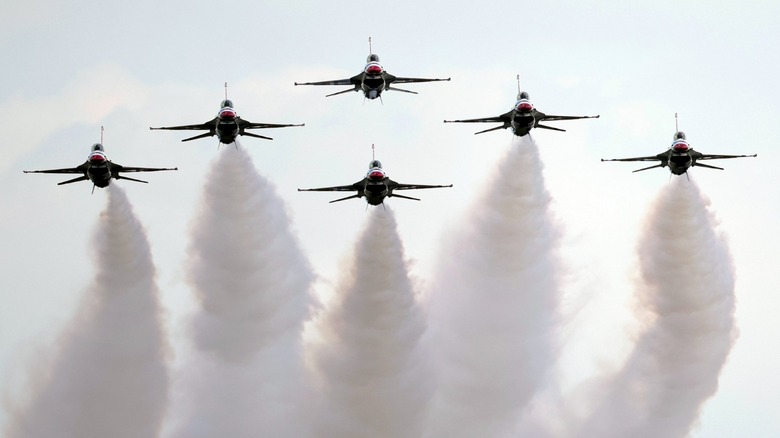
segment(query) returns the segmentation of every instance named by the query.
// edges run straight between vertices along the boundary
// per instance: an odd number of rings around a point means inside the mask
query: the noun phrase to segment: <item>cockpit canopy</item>
[[[685,133],[681,131],[677,131],[674,135],[674,140],[687,140],[686,137]]]
[[[233,107],[233,103],[231,100],[227,99],[225,100],[223,100],[221,104],[221,108],[230,107],[232,108]]]
[[[367,58],[367,63],[374,62],[380,62],[378,55],[374,54],[370,54]]]
[[[524,91],[523,91],[518,94],[518,100],[523,99],[527,100],[530,99],[529,93]]]
[[[380,161],[378,160],[374,160],[370,162],[369,167],[370,168],[382,168],[382,165]]]
[[[92,152],[99,151],[104,151],[102,144],[98,143],[96,143],[92,145],[91,150]]]

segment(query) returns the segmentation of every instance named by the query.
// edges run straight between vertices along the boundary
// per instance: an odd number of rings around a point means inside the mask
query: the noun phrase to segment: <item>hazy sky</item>
[[[465,6],[446,1],[372,3],[300,1],[208,3],[194,8],[191,2],[54,2],[33,0],[5,5],[0,16],[0,127],[5,139],[0,154],[0,194],[4,207],[0,220],[0,384],[6,398],[15,397],[27,370],[70,317],[94,274],[88,242],[108,194],[85,183],[57,187],[57,175],[22,175],[22,170],[81,165],[104,124],[106,153],[114,162],[128,166],[179,167],[179,172],[148,174],[149,185],[119,181],[147,231],[174,345],[183,334],[182,316],[194,308],[183,267],[192,220],[210,163],[221,153],[214,138],[181,143],[186,133],[147,130],[151,126],[201,123],[214,118],[227,81],[238,115],[255,122],[306,123],[306,127],[261,131],[275,140],[241,139],[259,172],[273,182],[287,206],[301,245],[324,285],[336,281],[339,267],[367,217],[364,201],[328,204],[332,194],[298,193],[295,188],[350,184],[363,177],[373,144],[390,178],[403,183],[454,184],[454,188],[416,192],[423,202],[389,199],[416,278],[425,283],[445,238],[512,141],[509,130],[473,136],[482,125],[443,125],[442,119],[496,116],[510,109],[517,93],[515,75],[541,112],[569,115],[601,114],[601,119],[549,123],[569,132],[532,132],[545,166],[544,176],[562,232],[562,252],[567,268],[559,388],[563,395],[585,379],[621,365],[638,324],[631,313],[637,239],[651,202],[661,190],[670,189],[667,169],[631,174],[632,163],[601,163],[598,159],[658,154],[670,146],[676,112],[693,148],[705,153],[758,154],[758,158],[720,161],[725,171],[697,168],[690,172],[721,221],[720,230],[727,235],[736,267],[738,340],[721,375],[719,391],[705,406],[694,437],[780,436],[777,335],[780,331],[780,248],[780,186],[773,166],[778,162],[780,95],[777,85],[780,3],[767,1],[733,2],[616,1],[576,2],[486,2]],[[294,82],[347,78],[362,71],[370,37],[385,69],[396,76],[453,77],[451,82],[408,85],[420,95],[386,92],[383,101],[365,101],[359,92],[324,98],[341,87],[293,87]]]

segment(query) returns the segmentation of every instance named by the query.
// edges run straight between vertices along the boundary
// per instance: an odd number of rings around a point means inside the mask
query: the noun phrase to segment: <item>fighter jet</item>
[[[346,90],[326,95],[328,97],[353,91],[363,91],[366,98],[372,100],[378,98],[381,100],[381,93],[385,90],[390,90],[404,92],[414,94],[418,92],[397,88],[390,85],[394,83],[432,82],[437,81],[450,81],[451,78],[439,79],[400,77],[387,73],[380,63],[378,55],[372,53],[371,44],[371,38],[369,38],[370,53],[367,58],[367,63],[361,73],[350,78],[346,79],[316,82],[295,83],[296,86],[301,85],[341,85],[354,87]]]
[[[530,101],[528,93],[520,90],[518,74],[518,91],[517,100],[512,110],[498,116],[492,117],[474,119],[456,120],[444,120],[444,123],[502,123],[502,125],[474,133],[477,134],[511,127],[515,135],[521,137],[527,135],[532,128],[540,128],[564,132],[566,130],[540,124],[541,122],[550,121],[568,120],[592,118],[599,118],[599,115],[591,116],[568,116],[548,115],[537,110]]]
[[[133,172],[152,172],[159,171],[178,170],[178,168],[158,168],[128,167],[113,163],[106,156],[102,142],[102,133],[101,136],[101,143],[96,143],[92,145],[88,158],[83,164],[72,168],[65,168],[45,170],[40,170],[22,171],[26,173],[83,174],[76,178],[58,183],[60,185],[89,180],[93,183],[93,193],[95,187],[105,188],[109,185],[112,178],[119,180],[119,178],[142,183],[147,183],[147,181],[136,179],[121,175],[120,173]]]
[[[655,168],[669,167],[672,174],[677,175],[687,174],[688,169],[694,166],[722,170],[723,168],[705,164],[698,162],[698,160],[723,159],[731,158],[752,157],[756,157],[758,154],[746,155],[725,155],[703,154],[691,148],[687,140],[684,132],[680,131],[677,126],[677,114],[675,114],[676,127],[676,131],[673,138],[673,142],[667,151],[651,156],[631,158],[611,159],[603,159],[600,161],[660,161],[660,163],[655,165],[635,170],[632,172],[637,172]]]
[[[393,190],[404,190],[452,187],[452,184],[448,185],[434,185],[404,184],[398,183],[390,179],[382,168],[382,163],[374,158],[372,153],[372,160],[369,164],[369,169],[366,175],[362,180],[350,185],[317,188],[305,189],[298,189],[298,191],[353,191],[358,192],[353,195],[331,201],[330,203],[338,202],[349,199],[365,197],[368,204],[376,206],[382,204],[386,197],[395,197],[419,201],[420,199],[403,195],[395,194]]]
[[[200,124],[165,127],[154,128],[150,126],[150,130],[205,130],[209,132],[181,140],[184,142],[206,137],[217,136],[221,144],[229,144],[233,143],[238,135],[243,135],[270,140],[273,138],[256,134],[246,131],[248,129],[257,129],[291,127],[303,126],[306,124],[284,124],[256,123],[245,120],[238,116],[233,106],[233,102],[227,98],[227,82],[225,85],[225,98],[220,105],[220,109],[215,118],[204,123]]]

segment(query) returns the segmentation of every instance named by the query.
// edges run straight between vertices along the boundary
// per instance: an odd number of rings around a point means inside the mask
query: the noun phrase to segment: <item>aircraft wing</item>
[[[498,116],[491,117],[470,119],[452,120],[445,120],[444,123],[505,123],[508,127],[511,122],[512,111],[507,112]]]
[[[385,79],[387,83],[412,83],[423,82],[446,81],[450,81],[452,78],[423,78],[401,77],[397,77],[390,74],[386,74]]]
[[[85,174],[88,167],[88,162],[86,162],[80,166],[69,168],[52,169],[42,170],[33,170],[28,171],[26,170],[22,172],[26,173],[43,173],[66,174],[71,173],[75,174],[78,173]]]
[[[306,125],[304,124],[284,124],[262,123],[251,122],[238,118],[239,122],[238,123],[240,128],[247,129],[256,129],[271,128],[294,127],[298,127]]]
[[[331,80],[326,81],[310,82],[300,83],[296,82],[293,84],[298,85],[359,85],[362,79],[363,73],[357,75],[347,79]]]
[[[159,128],[150,127],[150,130],[215,130],[218,122],[218,118],[216,117],[209,121],[202,124],[185,125],[166,127],[157,127]]]
[[[127,167],[111,163],[113,164],[111,169],[112,173],[125,172],[146,172],[163,171],[178,170],[178,168],[157,168],[135,167]]]
[[[727,155],[707,154],[699,154],[701,155],[695,158],[698,160],[721,159],[733,158],[752,157],[756,157],[757,155],[758,154],[744,155]]]
[[[652,156],[636,157],[630,158],[608,159],[601,159],[601,161],[619,161],[623,162],[634,161],[667,161],[668,157],[666,152],[660,154]]]
[[[336,186],[316,188],[302,189],[298,189],[298,191],[360,191],[362,188],[365,180],[361,180],[351,185]]]
[[[433,185],[411,184],[401,184],[394,181],[390,180],[387,187],[391,190],[406,190],[419,189],[442,188],[447,188],[452,187],[452,184],[446,185]]]
[[[582,119],[595,118],[599,118],[600,116],[599,115],[591,116],[568,116],[550,115],[546,115],[546,113],[542,119],[542,120],[547,121],[569,120]]]

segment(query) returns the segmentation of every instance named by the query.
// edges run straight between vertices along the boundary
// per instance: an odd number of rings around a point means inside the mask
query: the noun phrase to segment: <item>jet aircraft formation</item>
[[[206,132],[181,140],[184,142],[202,138],[217,136],[219,144],[234,144],[238,136],[247,136],[269,140],[273,138],[253,133],[247,130],[305,126],[301,124],[256,123],[241,118],[237,113],[232,102],[227,95],[227,84],[225,84],[225,97],[216,116],[207,122],[197,124],[157,127],[149,130],[186,130]],[[536,128],[565,132],[566,130],[541,123],[580,119],[599,118],[599,115],[581,116],[550,115],[537,110],[529,98],[529,93],[521,90],[518,76],[518,92],[515,104],[510,111],[493,117],[455,120],[444,120],[444,123],[500,123],[500,125],[476,132],[478,134],[501,129],[511,128],[514,135],[520,137],[530,134],[531,129]],[[365,99],[373,100],[381,97],[383,91],[390,90],[418,94],[414,91],[397,88],[391,84],[446,81],[451,79],[405,77],[395,76],[387,72],[373,52],[369,37],[369,54],[362,72],[350,78],[326,81],[294,83],[294,85],[344,85],[352,88],[326,95],[328,97],[353,91],[363,91]],[[365,197],[369,205],[381,205],[386,198],[393,197],[420,201],[418,198],[397,194],[393,191],[404,190],[453,187],[449,185],[400,184],[390,179],[384,171],[380,162],[372,157],[367,174],[362,180],[350,185],[303,189],[298,191],[355,191],[353,195],[331,201],[335,202]],[[123,179],[144,183],[148,182],[121,175],[120,173],[178,170],[175,168],[151,168],[122,166],[109,161],[104,152],[101,126],[101,143],[94,144],[86,161],[79,166],[68,168],[24,171],[24,173],[61,173],[82,174],[76,178],[58,183],[60,185],[89,180],[93,183],[93,193],[95,187],[103,188],[108,186],[112,179]],[[723,168],[705,164],[700,160],[752,157],[757,155],[733,155],[703,154],[691,148],[684,133],[676,127],[673,143],[668,150],[656,155],[630,158],[606,159],[601,161],[659,161],[654,165],[633,172],[668,166],[673,175],[687,174],[688,169],[695,166],[723,170]]]

